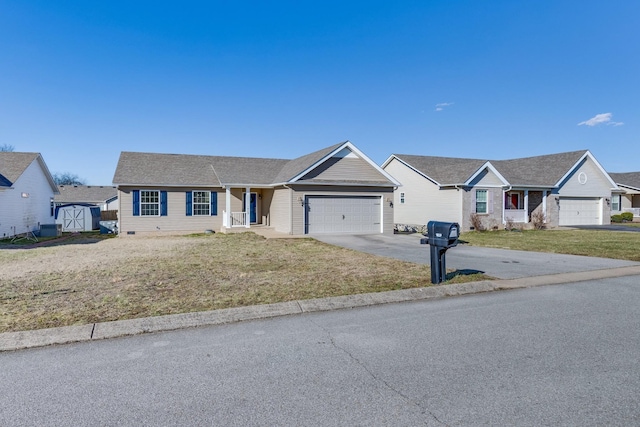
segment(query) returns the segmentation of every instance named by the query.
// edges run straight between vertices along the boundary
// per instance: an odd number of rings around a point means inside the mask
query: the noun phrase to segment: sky
[[[111,185],[120,152],[129,151],[279,158],[295,158],[348,139],[379,165],[393,153],[500,160],[588,149],[608,172],[640,171],[640,1],[477,1],[470,0],[368,1],[172,1],[0,0],[0,145],[9,144],[17,151],[40,152],[52,173],[72,172],[91,185]]]

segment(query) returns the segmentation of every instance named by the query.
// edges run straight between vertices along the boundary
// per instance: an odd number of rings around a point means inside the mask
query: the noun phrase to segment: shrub
[[[479,215],[475,213],[471,213],[470,218],[471,228],[477,231],[484,231],[486,230]]]
[[[611,216],[611,222],[614,223],[621,223],[623,222],[623,218],[621,214],[615,214]]]
[[[536,230],[541,230],[545,228],[546,227],[545,222],[545,216],[542,210],[537,210],[532,213],[531,217],[531,221],[533,226]]]
[[[623,213],[619,215],[622,217],[622,221],[628,222],[632,222],[633,220],[633,213],[631,212],[623,212]]]

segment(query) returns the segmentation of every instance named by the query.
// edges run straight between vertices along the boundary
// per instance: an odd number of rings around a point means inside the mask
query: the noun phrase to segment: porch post
[[[230,187],[226,187],[225,208],[226,224],[227,228],[231,228],[232,227],[231,218],[231,194]]]
[[[542,206],[544,222],[546,223],[547,221],[547,190],[543,190],[543,195]]]
[[[250,204],[251,196],[250,187],[246,187],[245,192],[245,204],[244,202],[245,210],[245,228],[250,228],[250,208],[251,210]]]
[[[528,212],[529,202],[529,190],[525,190],[524,195],[524,202],[525,218],[525,222],[528,223],[530,222],[529,211]]]

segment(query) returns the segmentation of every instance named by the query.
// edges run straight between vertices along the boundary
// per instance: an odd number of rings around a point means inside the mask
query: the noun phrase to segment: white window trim
[[[157,217],[161,216],[161,197],[160,190],[140,190],[140,203],[139,210],[140,216],[153,217]],[[144,199],[143,194],[147,193],[156,193],[157,202],[144,202],[143,199]],[[152,214],[144,213],[145,211],[142,207],[146,205],[157,205],[157,214]]]
[[[192,207],[191,206],[192,212],[192,216],[211,216],[211,191],[206,191],[194,190],[191,197]],[[196,202],[196,193],[202,193],[206,194],[207,201],[206,203],[200,202]],[[206,213],[197,213],[196,206],[202,206],[206,204]]]
[[[484,189],[476,189],[475,198],[475,213],[482,215],[485,215],[489,213],[489,194],[488,190]],[[484,193],[485,197],[485,201],[479,201],[478,195],[480,191],[481,192]],[[478,208],[478,203],[484,203],[485,208],[484,211],[479,211]]]

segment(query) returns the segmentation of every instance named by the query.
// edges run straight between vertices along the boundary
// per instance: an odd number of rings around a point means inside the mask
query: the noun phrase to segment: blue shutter
[[[211,205],[211,216],[217,216],[217,197],[218,193],[213,191],[212,191],[210,195]]]
[[[186,216],[192,216],[192,193],[191,191],[187,191],[186,194]]]
[[[160,215],[163,216],[167,216],[167,191],[160,191]]]
[[[138,190],[133,190],[132,192],[133,206],[133,216],[139,216],[140,214],[140,191]]]

